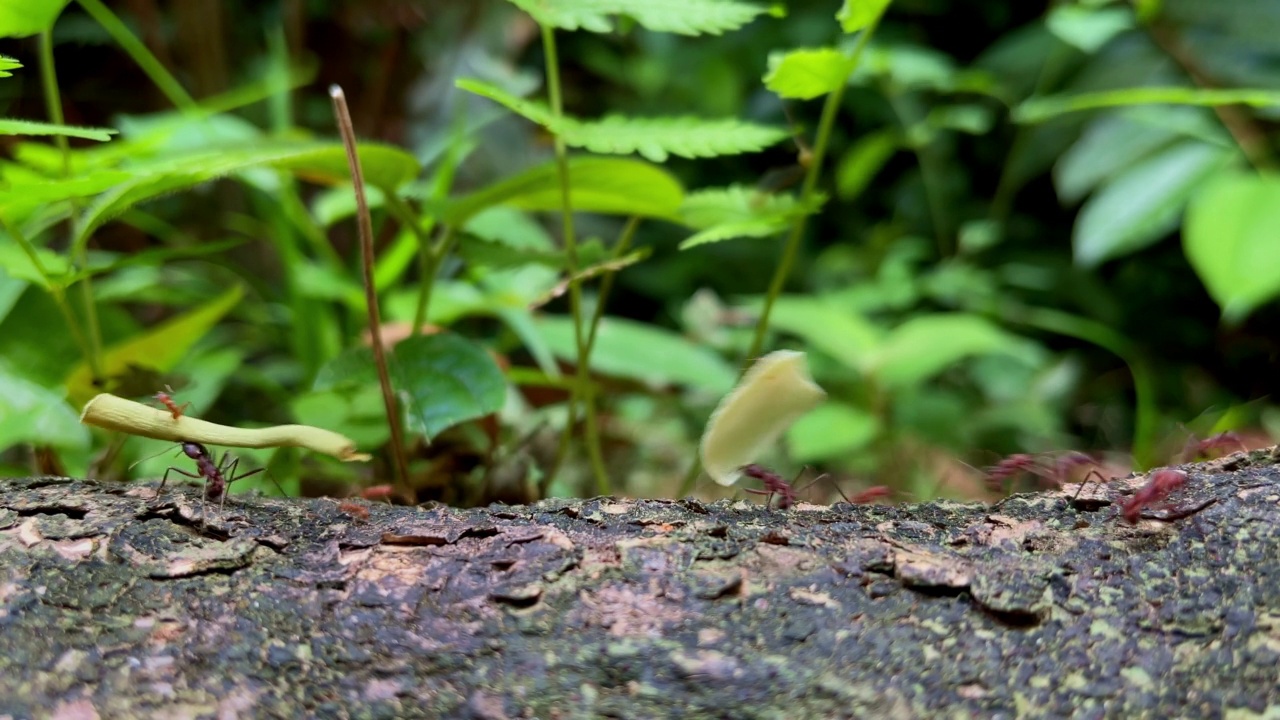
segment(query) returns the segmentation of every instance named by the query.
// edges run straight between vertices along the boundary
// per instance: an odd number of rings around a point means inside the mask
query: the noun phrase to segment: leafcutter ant
[[[232,483],[264,471],[263,467],[235,475],[240,460],[232,456],[230,452],[225,452],[220,462],[215,463],[212,455],[203,444],[185,441],[181,443],[181,451],[196,462],[198,472],[193,474],[175,467],[168,468],[163,476],[161,485],[157,490],[157,495],[165,487],[170,471],[192,478],[203,479],[205,483],[203,499],[219,501],[219,512],[225,502],[227,487]]]
[[[394,489],[392,485],[388,484],[383,484],[365,488],[360,491],[359,495],[366,500],[385,499],[390,497],[393,493]]]
[[[1187,483],[1189,477],[1183,471],[1166,468],[1161,468],[1152,473],[1147,483],[1136,492],[1122,508],[1122,515],[1129,524],[1136,524],[1143,509],[1151,504],[1164,500],[1167,496]]]
[[[359,503],[349,500],[339,502],[339,510],[349,515],[362,522],[368,520],[370,513],[369,509],[365,506]]]
[[[771,503],[774,494],[779,496],[778,509],[788,509],[798,501],[798,493],[827,477],[826,475],[820,476],[798,491],[778,474],[758,464],[750,464],[740,468],[743,474],[761,481],[765,489],[743,488],[748,493],[768,496],[766,504]],[[839,487],[833,484],[844,501],[853,504],[868,504],[878,499],[888,497],[893,492],[887,486],[874,486],[851,497],[846,495]]]
[[[887,486],[881,485],[871,487],[845,499],[852,504],[869,504],[875,502],[876,500],[889,498],[892,494],[892,489]]]
[[[1227,431],[1202,440],[1197,440],[1194,436],[1188,439],[1181,455],[1181,462],[1190,462],[1202,458],[1208,458],[1229,450],[1235,450],[1246,451],[1247,449],[1238,433]]]
[[[1004,490],[1007,481],[1023,473],[1031,475],[1039,479],[1042,486],[1056,488],[1066,482],[1073,470],[1083,467],[1090,467],[1086,480],[1093,475],[1103,478],[1096,468],[1096,462],[1084,453],[1074,451],[1064,453],[1054,458],[1049,455],[1016,454],[1008,456],[995,465],[985,469],[987,484],[993,490]]]
[[[166,384],[165,391],[155,393],[154,398],[168,409],[172,416],[173,420],[177,421],[191,404],[190,402],[186,402],[179,406],[172,397],[174,390]]]

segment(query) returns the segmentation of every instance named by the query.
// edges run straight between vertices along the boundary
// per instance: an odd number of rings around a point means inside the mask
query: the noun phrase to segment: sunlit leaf
[[[65,136],[99,141],[104,142],[110,140],[112,135],[118,132],[113,129],[80,127],[17,119],[6,119],[0,119],[0,135],[51,136]]]
[[[538,23],[568,30],[584,30],[606,34],[613,30],[612,15],[626,15],[648,30],[689,35],[718,34],[744,26],[759,15],[770,12],[770,7],[734,0],[511,0],[511,2],[533,16]]]
[[[679,249],[683,250],[707,243],[746,237],[767,237],[785,230],[798,216],[818,211],[827,198],[817,194],[808,205],[801,204],[792,194],[766,193],[744,186],[732,186],[724,188],[712,188],[689,193],[680,209],[680,217],[683,224],[700,231],[680,243]]]
[[[0,0],[0,37],[24,37],[45,31],[51,28],[64,8],[71,0]]]
[[[9,77],[13,76],[12,70],[19,69],[23,67],[22,63],[16,59],[5,55],[0,55],[0,78]]]
[[[108,349],[102,359],[102,370],[106,376],[123,375],[133,367],[145,368],[163,372],[173,369],[191,347],[204,337],[221,318],[239,303],[243,295],[243,289],[238,284],[202,306],[161,323]],[[104,390],[93,384],[91,370],[87,362],[80,362],[66,379],[68,397],[78,406]]]
[[[1189,261],[1229,322],[1239,321],[1260,305],[1280,295],[1280,175],[1230,172],[1216,178],[1193,198],[1188,208],[1183,233],[1184,249]]]
[[[670,219],[676,218],[684,196],[682,187],[670,173],[652,164],[632,159],[615,158],[573,157],[569,161],[570,201],[576,211]],[[460,224],[487,208],[504,205],[526,210],[558,211],[562,204],[561,188],[555,162],[550,162],[521,172],[449,203],[444,214],[445,220],[451,224]]]
[[[457,81],[458,87],[498,102],[524,117],[547,128],[569,145],[604,154],[623,154],[636,153],[655,162],[665,161],[670,155],[689,158],[702,158],[759,151],[788,137],[784,129],[732,119],[707,119],[691,117],[638,118],[610,116],[597,120],[582,120],[566,116],[556,118],[545,105],[518,98],[494,86],[473,80]]]
[[[870,27],[877,23],[890,4],[892,0],[844,0],[843,4],[837,13],[836,17],[845,33],[853,33]]]
[[[794,99],[811,99],[834,91],[845,83],[852,68],[849,57],[836,48],[798,49],[784,53],[772,53],[769,58],[769,69],[763,80],[766,87],[783,98]]]
[[[1086,201],[1079,214],[1073,234],[1074,259],[1082,265],[1089,266],[1131,253],[1150,245],[1174,229],[1187,201],[1202,182],[1233,161],[1236,156],[1234,152],[1199,142],[1187,141],[1172,146],[1131,167],[1108,183]]]

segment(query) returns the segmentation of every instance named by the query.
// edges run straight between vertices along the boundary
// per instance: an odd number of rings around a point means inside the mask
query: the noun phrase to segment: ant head
[[[181,449],[185,455],[192,459],[197,459],[208,456],[208,451],[202,444],[194,442],[184,442],[181,443]]]

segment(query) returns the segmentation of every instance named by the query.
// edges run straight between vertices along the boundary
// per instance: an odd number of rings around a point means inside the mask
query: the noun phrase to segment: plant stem
[[[397,486],[405,486],[408,479],[407,463],[405,458],[403,436],[395,395],[391,384],[385,349],[382,340],[380,316],[377,296],[373,275],[374,260],[372,223],[364,188],[363,176],[358,154],[354,129],[344,93],[339,86],[334,85],[329,89],[350,167],[357,205],[357,219],[362,256],[363,276],[374,358],[378,373],[390,430]]]
[[[592,352],[597,335],[599,325],[603,317],[607,299],[611,291],[616,272],[610,270],[602,278],[595,309],[591,318],[586,343],[588,355]],[[615,260],[621,258],[629,249],[641,221],[641,217],[633,216],[628,221],[615,244],[612,255]]]
[[[573,321],[575,342],[577,350],[577,373],[581,395],[573,392],[570,399],[570,421],[575,417],[574,404],[576,399],[585,404],[590,460],[595,477],[597,494],[610,494],[610,485],[598,445],[591,442],[592,438],[598,439],[594,406],[594,390],[589,384],[589,351],[583,335],[581,285],[577,277],[578,261],[571,200],[570,179],[566,145],[560,136],[556,134],[554,144],[562,201],[562,219],[569,283],[570,308]],[[541,27],[552,115],[557,120],[563,116],[563,106],[554,29],[545,25]],[[573,422],[566,426],[562,440],[562,448],[573,431]]]
[[[197,110],[197,104],[181,85],[163,65],[114,13],[99,0],[77,0],[90,16],[94,18],[125,51],[161,91],[172,104],[184,111]]]
[[[920,145],[911,142],[911,148],[916,157],[920,170],[923,189],[935,235],[939,258],[945,258],[950,254],[952,230],[945,197],[945,188],[942,178],[943,172],[931,147],[937,140],[931,139]],[[921,121],[920,114],[915,108],[907,107],[907,103],[886,84],[883,91],[890,107],[906,135],[910,137],[910,128]]]
[[[418,301],[413,326],[413,334],[419,334],[427,321],[429,304],[438,272],[441,265],[456,243],[457,231],[453,224],[442,226],[440,238],[428,251],[419,254],[421,276]]]
[[[91,275],[86,272],[81,279],[79,288],[88,332],[87,338],[82,335],[82,351],[94,379],[100,379],[103,374],[100,330],[94,301]],[[40,36],[40,53],[41,77],[48,115],[51,122],[60,125],[65,122],[53,53],[52,30],[47,28]],[[62,135],[54,138],[62,157],[62,177],[70,176],[70,149],[68,139]],[[73,260],[78,267],[87,271],[87,243],[80,244]],[[60,287],[55,300],[61,306],[66,303]]]

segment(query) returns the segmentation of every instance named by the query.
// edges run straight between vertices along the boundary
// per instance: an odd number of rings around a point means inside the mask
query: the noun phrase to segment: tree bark
[[[366,520],[331,501],[233,496],[221,510],[199,500],[199,489],[111,485],[50,477],[0,480],[0,714],[20,718],[164,717],[553,718],[1280,717],[1280,477],[1268,450],[1187,468],[1192,481],[1130,526],[1118,510],[1145,477],[1056,492],[1013,496],[994,506],[943,501],[909,506],[808,506],[776,511],[752,502],[640,501],[603,498],[470,510],[369,505]]]

